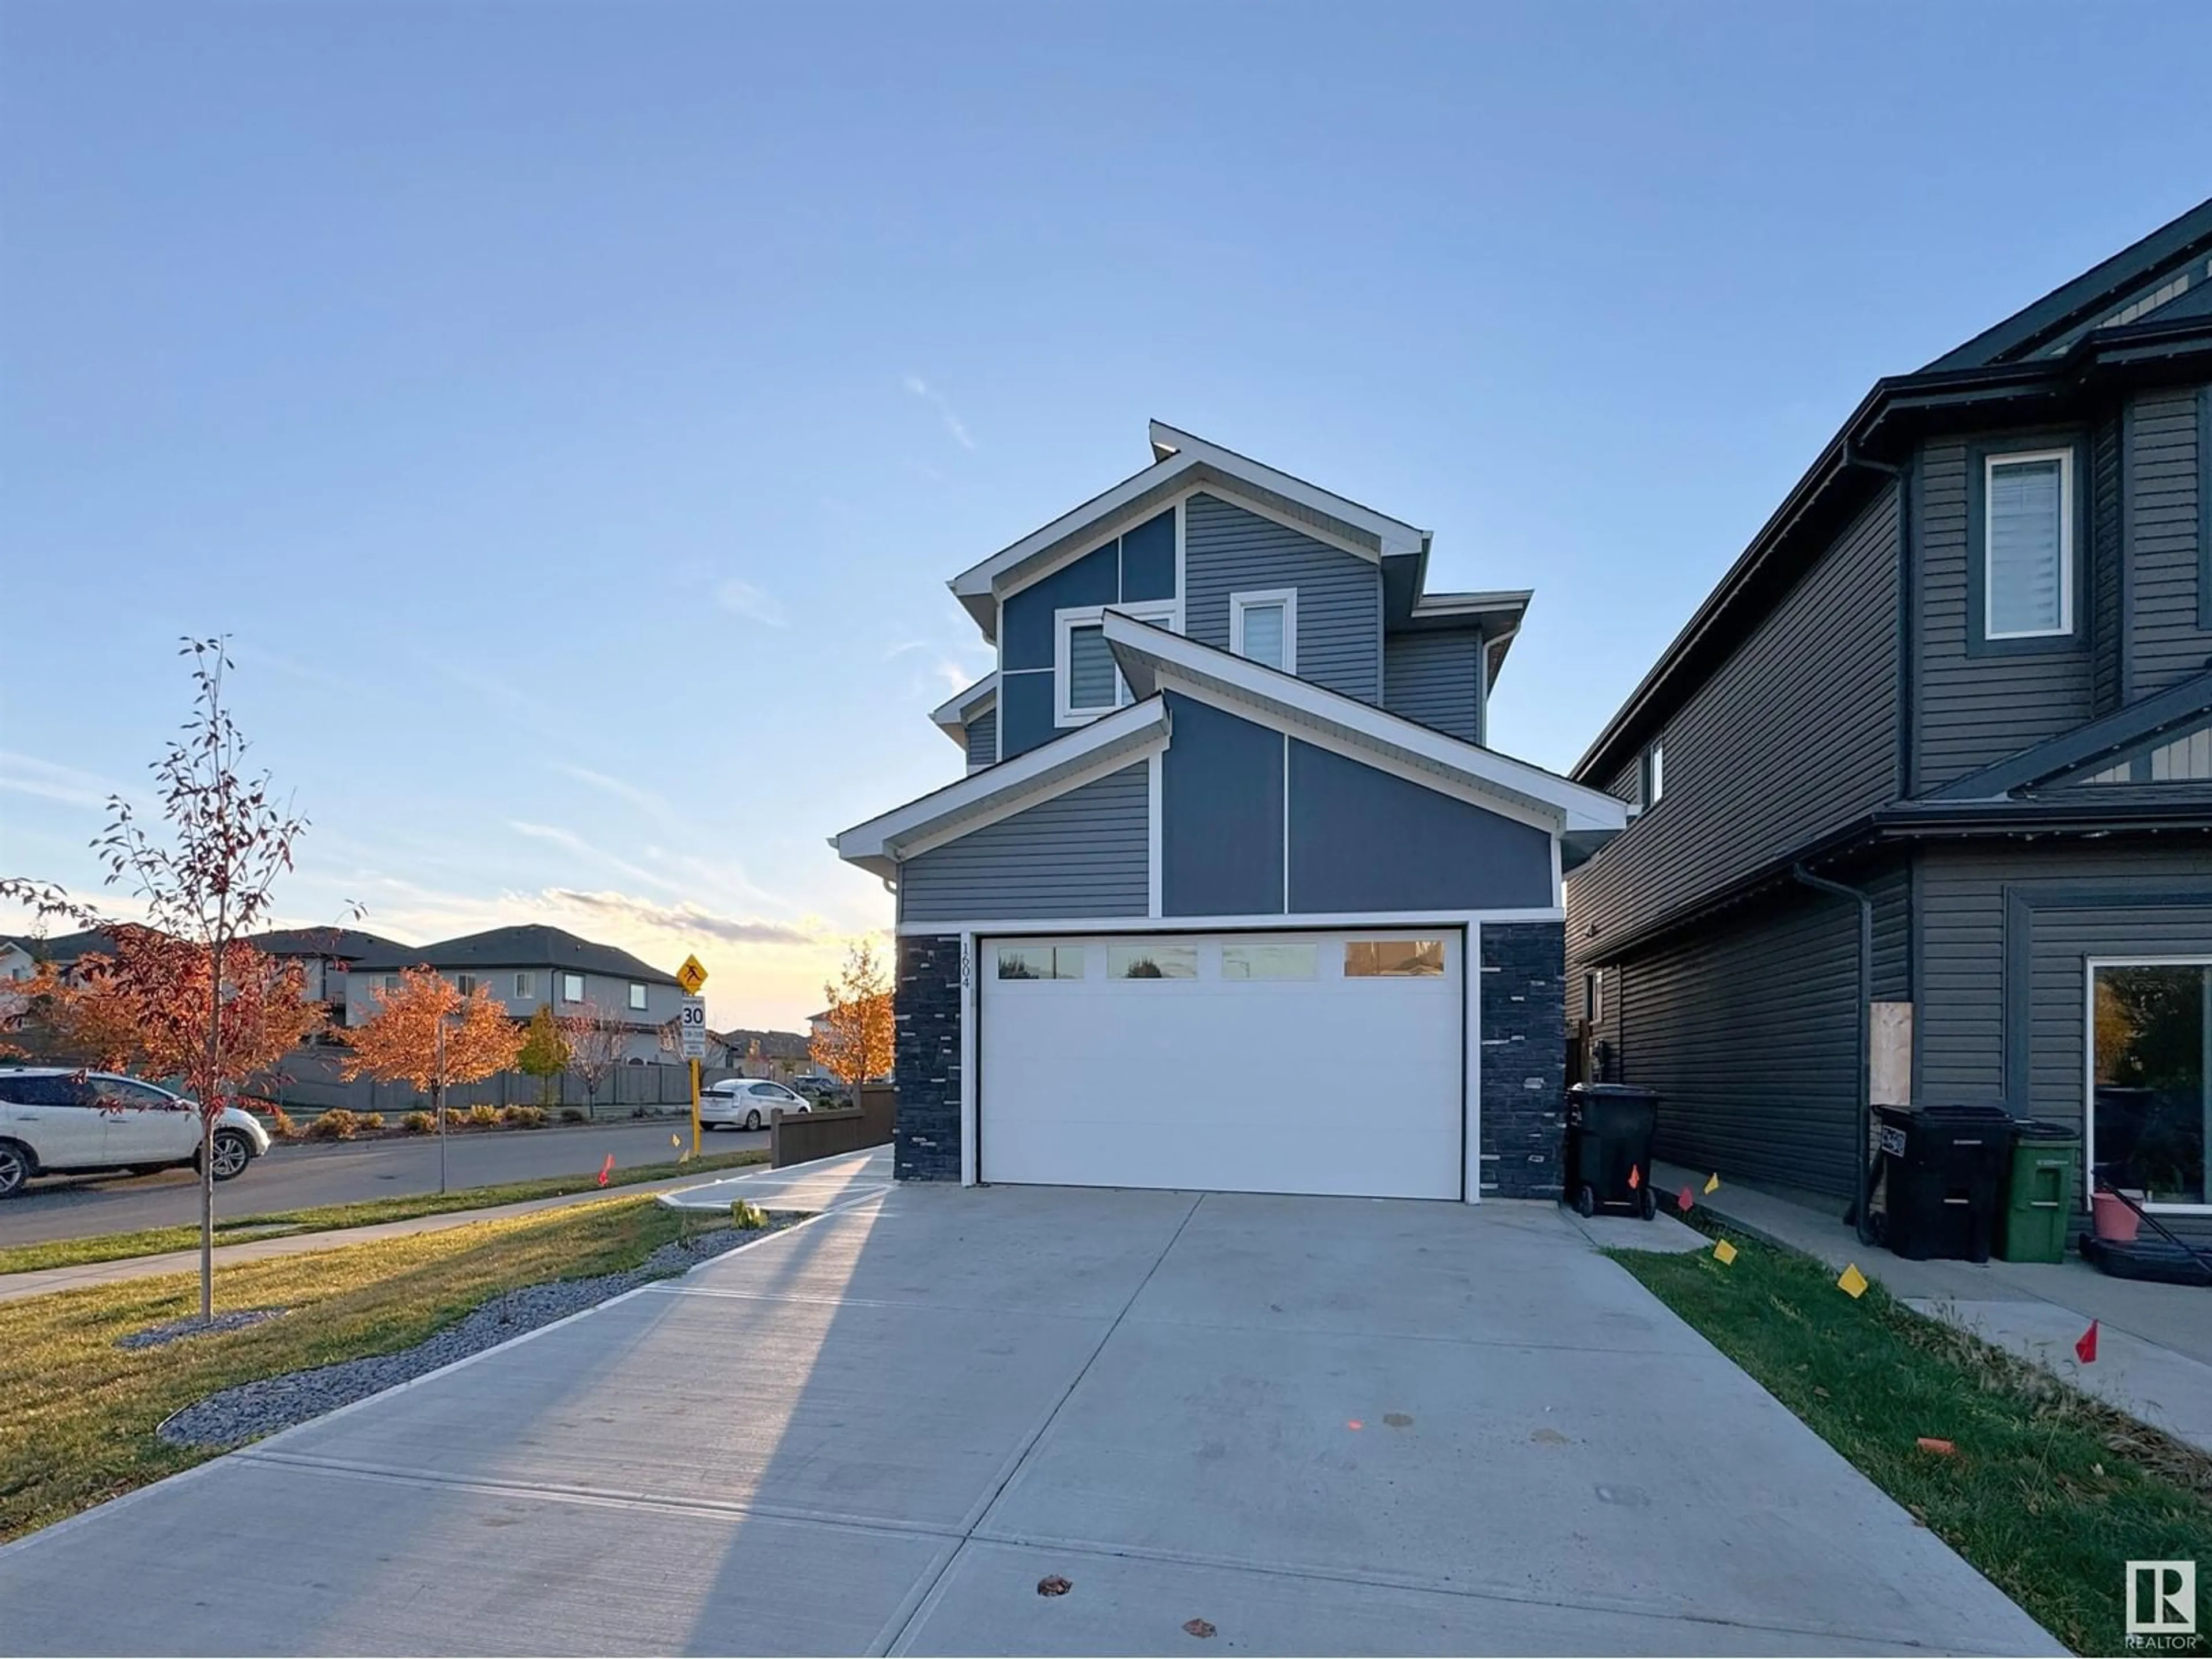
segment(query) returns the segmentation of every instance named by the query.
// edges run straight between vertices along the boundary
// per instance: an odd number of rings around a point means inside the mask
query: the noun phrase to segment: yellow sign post
[[[690,1092],[691,1158],[699,1158],[702,1150],[701,1096],[701,1061],[704,1055],[706,1031],[704,1002],[699,993],[708,975],[696,955],[690,955],[675,975],[685,994],[680,1024],[683,1051],[689,1062]]]

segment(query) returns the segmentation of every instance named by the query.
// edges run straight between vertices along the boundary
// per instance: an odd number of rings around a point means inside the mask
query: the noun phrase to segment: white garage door
[[[1465,1004],[1462,930],[1436,929],[1218,935],[1100,936],[981,941],[978,1104],[981,1179],[989,1182],[1456,1199],[1462,1194]]]

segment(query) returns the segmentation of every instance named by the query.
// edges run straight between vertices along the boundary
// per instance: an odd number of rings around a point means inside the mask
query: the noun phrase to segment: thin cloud
[[[964,423],[945,398],[929,386],[920,376],[908,374],[903,380],[904,387],[910,394],[928,403],[936,409],[951,435],[965,449],[973,451],[978,447]]]
[[[25,754],[0,750],[0,790],[78,806],[103,807],[118,791],[116,787],[93,775]]]
[[[801,927],[772,921],[724,915],[692,902],[663,905],[617,892],[588,892],[570,889],[548,888],[540,896],[550,905],[635,927],[689,933],[733,944],[811,945],[816,942],[816,935]]]
[[[720,608],[732,615],[770,627],[781,629],[788,627],[788,617],[781,604],[757,586],[732,577],[717,585],[714,598]]]
[[[549,763],[551,769],[574,781],[658,813],[669,814],[672,810],[667,799],[656,793],[625,781],[566,762]]]
[[[682,890],[679,884],[595,846],[572,831],[560,827],[510,819],[507,826],[517,834],[558,846],[576,856],[591,859],[635,881],[673,891]]]

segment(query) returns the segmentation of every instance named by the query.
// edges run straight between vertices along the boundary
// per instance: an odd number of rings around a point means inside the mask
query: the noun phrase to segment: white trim
[[[961,1000],[961,1185],[972,1187],[978,1182],[980,1150],[977,1137],[979,1115],[976,1064],[979,1053],[979,1035],[976,1014],[980,1006],[976,939],[973,931],[963,930],[960,938],[962,971]]]
[[[1464,1163],[1462,1176],[1464,1201],[1473,1204],[1480,1202],[1482,1164],[1481,987],[1483,973],[1482,921],[1470,917],[1462,927],[1462,979],[1466,1006],[1462,1017],[1466,1053],[1463,1060]]]
[[[951,697],[931,712],[929,719],[941,728],[953,730],[964,727],[967,721],[981,712],[985,702],[996,707],[1000,675],[995,668],[978,681]]]
[[[1281,829],[1281,908],[1284,914],[1291,914],[1291,809],[1290,736],[1285,732],[1281,735],[1280,770],[1282,785],[1280,810]]]
[[[945,936],[964,932],[999,938],[1139,933],[1194,932],[1340,931],[1366,927],[1405,929],[1483,921],[1503,923],[1565,921],[1565,911],[1557,906],[1474,911],[1346,912],[1252,915],[1047,918],[971,918],[897,922],[896,936]]]
[[[1181,632],[1182,604],[1180,599],[1066,608],[1054,611],[1054,705],[1055,727],[1066,728],[1087,725],[1134,701],[1129,686],[1115,665],[1116,702],[1109,708],[1077,708],[1071,703],[1072,634],[1076,629],[1100,626],[1109,610],[1149,623],[1164,620],[1170,631]]]
[[[1071,772],[1094,769],[1106,759],[1165,736],[1168,721],[1164,702],[1148,698],[1092,723],[1079,734],[1038,746],[842,832],[832,839],[840,857],[886,876],[895,873],[893,849],[902,839],[1016,796],[1024,801],[1062,792],[1060,780]]]
[[[1426,787],[1448,790],[1447,780],[1481,793],[1483,805],[1553,828],[1572,831],[1626,828],[1626,808],[1617,799],[1496,751],[1453,738],[1364,702],[1115,612],[1103,617],[1105,633],[1127,676],[1133,663],[1169,670],[1172,678],[1188,677],[1197,685],[1213,683],[1267,709],[1279,710],[1300,720],[1300,738],[1323,744],[1377,744],[1382,753],[1354,746],[1343,750],[1369,764],[1385,765],[1394,750]],[[1131,678],[1133,691],[1148,692],[1152,687]],[[1441,778],[1421,770],[1424,765],[1439,768]]]
[[[1148,908],[1151,916],[1158,917],[1163,911],[1163,872],[1162,854],[1164,834],[1163,798],[1164,751],[1154,751],[1147,759],[1148,818],[1147,830]]]
[[[1420,552],[1431,540],[1431,533],[1192,434],[1153,420],[1147,434],[1155,448],[1169,447],[1182,462],[1202,462],[1215,473],[1272,493],[1376,537],[1382,555]]]
[[[2081,1200],[2083,1209],[2091,1211],[2095,1164],[2095,988],[2097,970],[2102,968],[2162,967],[2195,967],[2212,971],[2212,957],[2202,954],[2139,957],[2086,957],[2084,977],[2083,1173]],[[2148,1214],[2212,1215],[2212,1204],[2155,1204],[2146,1201],[2141,1206]],[[2203,1153],[2208,1166],[2203,1176],[2205,1181],[2212,1183],[2212,1143],[2207,1143]],[[2212,1029],[2207,1029],[2202,1040],[2212,1049]]]
[[[1295,676],[1297,672],[1297,590],[1296,586],[1233,592],[1229,595],[1231,650],[1234,654],[1251,659],[1245,646],[1245,611],[1251,607],[1280,606],[1283,616],[1283,663],[1263,665]]]
[[[1472,617],[1508,610],[1524,610],[1533,597],[1533,590],[1498,590],[1489,591],[1429,593],[1416,599],[1410,608],[1408,620],[1418,621],[1445,617]]]
[[[2075,453],[2070,447],[1989,453],[1984,456],[1982,575],[1984,597],[1983,639],[1991,641],[2067,637],[2075,632]],[[1997,632],[1990,623],[1995,594],[1990,566],[1990,533],[1994,524],[1990,496],[1995,471],[2000,465],[2017,465],[2055,460],[2059,464],[2060,495],[2059,584],[2060,625],[2054,629],[2037,629]]]

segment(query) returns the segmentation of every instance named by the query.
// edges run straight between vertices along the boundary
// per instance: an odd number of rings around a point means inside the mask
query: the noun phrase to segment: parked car
[[[841,1106],[850,1103],[849,1091],[835,1078],[822,1074],[809,1074],[794,1078],[789,1086],[815,1103],[825,1106]]]
[[[771,1081],[741,1079],[721,1079],[701,1092],[700,1119],[702,1127],[739,1127],[756,1131],[769,1122],[772,1112],[780,1109],[791,1115],[810,1111],[810,1102],[783,1085]]]
[[[201,1136],[200,1115],[196,1103],[160,1087],[117,1074],[51,1067],[0,1069],[0,1198],[13,1196],[35,1175],[121,1170],[140,1175],[176,1167],[198,1168]],[[270,1147],[268,1133],[249,1113],[228,1106],[216,1121],[211,1142],[214,1176],[218,1182],[233,1179]]]

